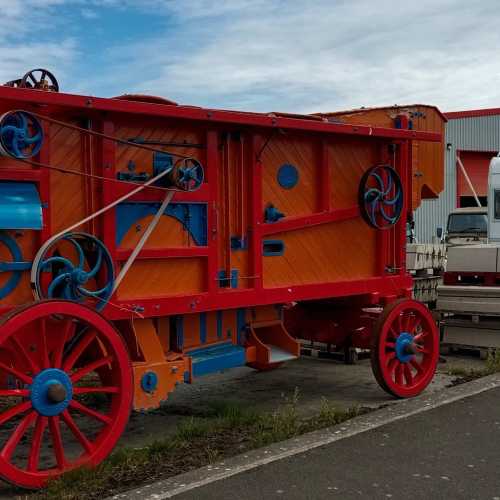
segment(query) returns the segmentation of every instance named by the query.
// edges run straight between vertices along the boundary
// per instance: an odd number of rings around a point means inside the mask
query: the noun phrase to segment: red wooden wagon
[[[374,374],[382,387],[399,398],[419,394],[433,377],[438,357],[438,334],[428,309],[410,298],[412,282],[405,270],[405,236],[407,215],[412,212],[412,182],[417,168],[427,174],[442,165],[416,165],[416,146],[442,148],[442,131],[421,119],[424,112],[441,126],[438,111],[428,106],[379,110],[387,124],[372,114],[368,124],[350,122],[356,114],[310,116],[223,111],[178,105],[164,99],[130,95],[109,99],[59,93],[44,73],[0,88],[0,397],[0,477],[23,487],[36,488],[73,467],[98,464],[109,454],[123,432],[131,409],[155,409],[180,382],[190,383],[201,375],[245,364],[264,371],[300,355],[298,338],[312,338],[341,346],[371,348]]]

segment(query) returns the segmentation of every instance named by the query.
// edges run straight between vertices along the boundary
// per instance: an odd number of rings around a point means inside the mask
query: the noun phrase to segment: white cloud
[[[48,0],[0,0],[0,55],[3,61],[0,71],[0,79],[11,79],[29,68],[44,64],[58,75],[66,75],[75,70],[87,74],[85,78],[68,82],[65,90],[91,94],[110,95],[134,91],[161,95],[189,104],[268,111],[275,110],[302,112],[399,103],[423,102],[436,104],[445,110],[499,105],[500,99],[500,59],[496,56],[500,44],[499,13],[496,0],[422,0],[410,3],[390,0],[223,0]],[[142,9],[164,23],[164,32],[144,36],[139,40],[105,39],[100,53],[88,53],[83,40],[58,34],[51,23],[76,23],[75,16],[63,18],[59,6],[73,5],[80,16],[103,18],[107,9],[130,10]],[[23,35],[44,33],[40,39],[25,41]]]

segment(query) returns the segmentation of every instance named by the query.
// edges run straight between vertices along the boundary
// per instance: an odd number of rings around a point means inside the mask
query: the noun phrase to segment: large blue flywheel
[[[102,310],[112,295],[115,275],[112,258],[104,244],[98,238],[86,233],[69,233],[60,237],[49,246],[41,257],[36,270],[36,278],[35,282],[36,292],[39,298],[64,299],[92,305],[98,310]]]
[[[364,173],[359,186],[358,197],[361,214],[365,221],[374,228],[379,229],[386,229],[395,225],[398,221],[402,213],[404,197],[402,182],[398,174],[394,168],[389,165],[377,165],[370,168]]]

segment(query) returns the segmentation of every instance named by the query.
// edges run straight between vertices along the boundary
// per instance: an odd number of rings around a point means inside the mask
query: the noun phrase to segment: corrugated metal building
[[[431,242],[436,233],[438,227],[446,228],[446,223],[449,212],[458,207],[477,206],[472,193],[457,163],[458,154],[473,184],[482,204],[486,205],[488,168],[491,157],[500,151],[500,108],[444,113],[448,120],[445,130],[445,182],[444,189],[438,199],[422,200],[422,205],[415,211],[415,229],[417,240],[421,242]]]

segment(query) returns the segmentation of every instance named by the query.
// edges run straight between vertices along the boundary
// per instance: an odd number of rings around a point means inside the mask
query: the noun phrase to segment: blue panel
[[[234,288],[238,288],[238,280],[239,272],[237,269],[233,269],[232,271],[231,269],[231,288],[236,289]]]
[[[0,229],[33,229],[38,230],[42,229],[42,208],[40,199],[35,183],[0,182]]]
[[[164,215],[173,217],[180,221],[198,246],[207,246],[207,207],[206,203],[170,203],[167,207]],[[119,204],[116,208],[117,229],[116,240],[116,244],[119,245],[126,234],[133,225],[146,216],[156,214],[160,207],[160,203],[153,203],[139,202],[137,203],[125,203]]]
[[[222,334],[223,318],[223,312],[221,311],[217,311],[216,315],[217,329],[217,336],[220,340],[222,338]]]
[[[194,377],[200,376],[230,368],[245,365],[246,363],[245,349],[243,347],[229,343],[224,343],[200,349],[187,353],[192,359],[192,373]]]
[[[286,189],[291,189],[296,186],[299,179],[299,174],[297,169],[294,165],[290,164],[283,164],[279,169],[277,175],[277,179],[280,186]]]
[[[176,341],[176,345],[177,349],[182,350],[183,348],[184,341],[183,328],[183,317],[181,316],[177,316],[176,321],[176,334],[177,336]]]
[[[243,308],[241,308],[237,310],[237,340],[238,344],[241,344],[241,341],[242,335],[246,327],[246,310]]]
[[[200,320],[200,343],[202,344],[206,343],[207,337],[207,316],[205,312],[202,313],[201,312],[199,316]]]
[[[279,256],[283,255],[285,248],[284,242],[281,240],[265,240],[262,242],[263,246],[263,256]]]

